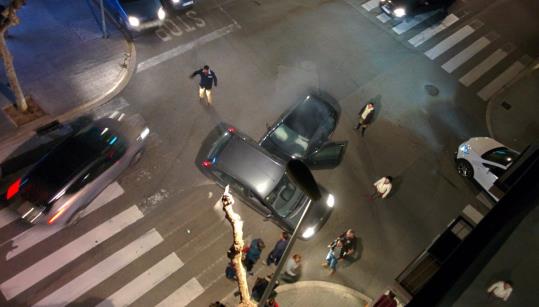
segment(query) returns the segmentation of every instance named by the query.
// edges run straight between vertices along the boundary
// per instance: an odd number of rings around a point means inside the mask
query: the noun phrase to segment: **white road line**
[[[122,230],[143,217],[142,212],[135,206],[133,206],[119,214],[66,245],[47,256],[1,284],[0,289],[6,299],[10,300],[22,292],[28,289],[38,282],[61,268],[72,261]]]
[[[83,273],[37,303],[33,306],[63,306],[71,303],[79,297],[132,262],[140,257],[162,242],[164,238],[154,229],[152,229],[140,237]]]
[[[419,46],[431,38],[445,29],[449,27],[460,19],[454,14],[450,14],[444,18],[441,22],[435,25],[431,26],[419,33],[413,37],[408,41],[411,44],[415,47]]]
[[[484,87],[477,93],[485,102],[489,99],[498,91],[504,86],[508,83],[520,73],[525,67],[522,63],[518,61],[514,63],[496,78]]]
[[[200,37],[197,39],[186,44],[180,45],[174,48],[156,56],[150,58],[141,62],[137,66],[137,73],[141,72],[152,67],[169,60],[182,54],[196,47],[201,46],[212,41],[229,34],[236,30],[242,28],[237,24],[231,24]]]
[[[19,216],[13,212],[9,208],[5,208],[1,210],[0,211],[0,228],[2,228],[7,225],[11,223],[19,218]]]
[[[393,27],[392,30],[399,35],[406,32],[417,25],[424,21],[435,14],[436,12],[437,11],[433,11],[431,12],[430,12],[415,16],[414,18],[408,21],[404,21]]]
[[[31,228],[18,235],[12,239],[14,248],[6,254],[6,260],[9,260],[56,233],[64,227],[61,225],[36,225]],[[114,182],[108,186],[92,201],[84,211],[82,217],[86,216],[124,193],[124,191],[117,182]]]
[[[509,54],[502,49],[498,49],[479,64],[458,80],[465,86],[469,86],[480,78],[484,74],[502,60]]]
[[[448,50],[467,37],[472,34],[475,30],[472,26],[466,25],[440,42],[432,48],[425,52],[425,54],[429,59],[433,60]]]
[[[382,13],[378,15],[375,17],[383,23],[385,23],[392,19],[386,14]]]
[[[363,4],[362,5],[362,6],[365,10],[370,11],[377,7],[378,7],[380,0],[371,0]]]
[[[179,288],[165,299],[155,306],[158,307],[180,307],[188,305],[194,299],[204,292],[204,289],[197,280],[196,278],[191,278],[190,280]]]
[[[97,119],[107,116],[111,115],[114,111],[118,112],[120,110],[128,106],[129,106],[129,104],[125,98],[121,97],[116,97],[114,99],[102,106],[93,110],[94,116]]]
[[[449,73],[451,73],[467,61],[484,48],[490,44],[490,40],[485,37],[481,37],[466,48],[450,59],[445,63],[441,67]]]
[[[179,269],[183,266],[183,262],[179,259],[175,253],[172,253],[134,279],[103,301],[96,307],[120,306],[127,306],[131,304]]]

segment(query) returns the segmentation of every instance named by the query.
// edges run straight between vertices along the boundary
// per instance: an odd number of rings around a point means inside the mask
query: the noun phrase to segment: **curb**
[[[350,296],[358,300],[361,300],[371,304],[373,300],[366,295],[356,290],[339,284],[322,281],[299,281],[294,283],[288,284],[282,284],[274,290],[278,293],[282,293],[290,291],[298,291],[299,289],[308,288],[310,289],[317,288],[331,289],[335,292],[339,293],[339,295],[345,295]]]
[[[529,66],[520,73],[511,81],[499,90],[487,103],[485,119],[488,132],[491,138],[496,139],[493,129],[492,118],[492,113],[494,108],[504,97],[506,93],[512,86],[531,74],[532,70],[539,69],[539,57],[529,64]]]
[[[124,89],[133,75],[136,69],[136,50],[135,45],[130,35],[123,30],[111,17],[107,10],[107,17],[111,19],[123,36],[127,45],[127,50],[125,53],[125,67],[122,71],[118,82],[106,92],[91,100],[83,103],[76,107],[60,115],[54,117],[48,115],[22,126],[18,128],[14,135],[0,140],[0,145],[4,148],[11,148],[21,143],[35,135],[37,130],[41,127],[55,120],[62,122],[73,118],[77,115],[82,114],[93,108],[104,104],[110,100]],[[3,162],[13,151],[5,152],[0,152],[0,162]]]

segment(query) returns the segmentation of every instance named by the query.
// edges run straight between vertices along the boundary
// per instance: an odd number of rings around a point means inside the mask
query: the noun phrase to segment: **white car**
[[[519,153],[505,146],[492,138],[486,137],[476,137],[470,139],[459,146],[456,155],[456,167],[458,172],[461,176],[474,179],[483,188],[497,201],[500,200],[490,190],[494,183],[512,164],[519,155]]]

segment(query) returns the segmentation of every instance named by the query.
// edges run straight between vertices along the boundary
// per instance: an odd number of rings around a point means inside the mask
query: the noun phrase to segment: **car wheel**
[[[457,170],[460,175],[467,178],[472,178],[474,173],[473,168],[469,162],[463,159],[459,159],[458,161],[457,159]]]
[[[130,163],[130,166],[136,165],[138,163],[142,156],[145,150],[141,149],[140,150],[136,152],[132,159]]]
[[[83,213],[84,213],[84,209],[81,209],[74,213],[67,222],[66,225],[68,226],[72,226],[78,223],[82,217]]]

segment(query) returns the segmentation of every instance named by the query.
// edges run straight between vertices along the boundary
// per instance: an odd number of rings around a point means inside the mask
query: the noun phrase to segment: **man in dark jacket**
[[[252,240],[248,251],[245,256],[243,263],[245,267],[245,268],[249,275],[253,275],[252,270],[252,269],[254,265],[258,260],[259,259],[263,249],[265,248],[265,245],[263,240],[258,238],[259,239],[254,239]]]
[[[277,266],[285,250],[288,243],[289,236],[287,232],[282,232],[280,238],[276,243],[274,247],[270,252],[267,257],[265,264],[270,265],[274,262]]]
[[[349,256],[355,252],[357,245],[357,238],[353,229],[348,229],[347,231],[342,234],[338,237],[338,240],[341,240],[343,244],[343,247],[341,251],[341,258],[344,257]]]
[[[364,136],[365,131],[368,125],[372,122],[374,115],[375,111],[374,104],[369,102],[359,111],[358,116],[359,116],[358,123],[355,128],[357,131],[360,127],[361,129],[361,136]]]
[[[201,104],[205,95],[207,98],[208,105],[212,105],[212,101],[211,90],[213,85],[217,86],[217,77],[214,71],[211,71],[208,65],[205,65],[203,68],[195,71],[190,75],[190,78],[194,78],[196,75],[200,75],[199,90],[199,97]]]

